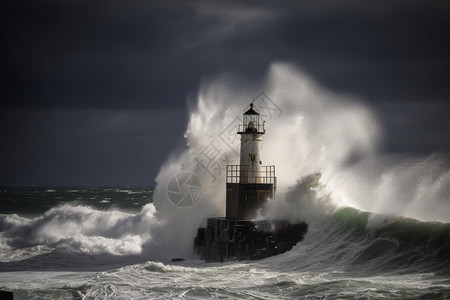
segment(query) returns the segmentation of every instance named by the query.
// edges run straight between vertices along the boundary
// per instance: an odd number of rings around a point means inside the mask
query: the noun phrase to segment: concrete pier
[[[196,256],[208,262],[218,262],[260,259],[283,253],[290,250],[296,244],[302,240],[307,230],[307,223],[290,224],[288,221],[259,221],[237,220],[222,218],[208,218],[206,228],[199,228],[197,235],[194,241],[194,251]]]

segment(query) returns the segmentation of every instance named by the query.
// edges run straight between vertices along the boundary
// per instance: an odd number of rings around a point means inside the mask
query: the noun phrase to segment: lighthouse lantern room
[[[243,114],[243,123],[238,125],[238,133],[241,137],[240,156],[240,165],[227,165],[227,180],[226,185],[227,189],[226,198],[226,219],[250,220],[256,216],[256,212],[266,201],[269,197],[273,197],[276,187],[275,166],[262,166],[262,137],[265,133],[264,123],[261,119],[260,114],[253,109],[253,104],[250,104],[250,109]]]

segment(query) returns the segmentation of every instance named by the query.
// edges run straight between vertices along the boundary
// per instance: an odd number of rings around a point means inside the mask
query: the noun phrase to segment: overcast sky
[[[297,66],[328,90],[358,96],[378,113],[386,131],[387,140],[384,151],[423,154],[450,150],[450,6],[448,1],[333,1],[126,1],[54,0],[26,1],[5,0],[0,5],[1,96],[0,125],[0,185],[152,185],[159,168],[172,150],[183,145],[183,134],[187,126],[188,98],[197,94],[201,80],[226,72],[233,72],[246,80],[260,81],[273,61],[283,61]]]

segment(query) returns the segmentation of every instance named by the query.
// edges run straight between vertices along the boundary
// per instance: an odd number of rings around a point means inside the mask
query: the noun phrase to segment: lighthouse
[[[275,192],[276,187],[275,166],[262,166],[262,138],[265,133],[264,122],[258,112],[254,108],[251,102],[250,107],[243,115],[241,124],[238,124],[237,132],[240,136],[240,165],[228,165],[226,171],[226,219],[249,220],[255,217],[258,209],[262,207],[269,197],[273,197]]]
[[[194,240],[194,254],[207,262],[221,262],[229,260],[261,259],[288,251],[303,238],[307,230],[307,224],[303,222],[291,225],[287,220],[255,220],[258,209],[262,207],[269,197],[273,198],[276,190],[275,166],[263,166],[262,149],[262,138],[266,132],[264,126],[264,122],[251,103],[250,108],[243,114],[242,123],[238,124],[237,133],[240,137],[240,158],[239,165],[228,165],[226,169],[226,217],[214,217],[206,219],[206,227],[200,227]]]

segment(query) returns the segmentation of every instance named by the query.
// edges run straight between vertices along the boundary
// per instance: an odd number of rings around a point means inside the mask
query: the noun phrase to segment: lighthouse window
[[[250,159],[252,162],[256,161],[256,154],[250,154]]]

